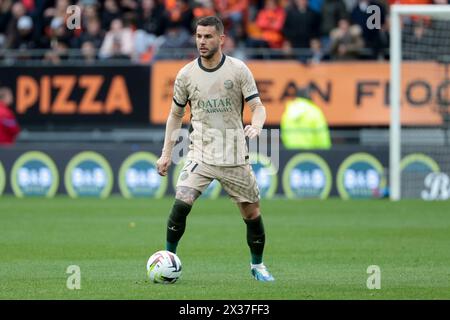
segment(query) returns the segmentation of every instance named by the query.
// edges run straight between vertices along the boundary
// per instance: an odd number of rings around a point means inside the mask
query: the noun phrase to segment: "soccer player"
[[[175,80],[173,101],[166,126],[165,140],[161,156],[157,162],[158,173],[162,176],[167,175],[171,160],[172,150],[181,125],[186,106],[189,102],[191,113],[191,123],[190,144],[186,162],[177,181],[175,200],[168,220],[166,250],[176,253],[177,246],[185,230],[186,219],[195,201],[214,179],[218,180],[233,201],[237,203],[247,228],[247,241],[251,254],[251,273],[257,281],[274,281],[273,277],[263,263],[263,251],[265,243],[265,233],[259,205],[259,192],[255,177],[250,165],[245,137],[252,139],[260,135],[266,116],[265,108],[261,102],[254,78],[248,67],[241,61],[223,54],[221,48],[225,38],[223,25],[220,19],[212,15],[199,20],[196,27],[196,43],[199,54],[198,58],[184,66],[178,73]],[[242,115],[245,100],[252,112],[252,123],[243,128]]]

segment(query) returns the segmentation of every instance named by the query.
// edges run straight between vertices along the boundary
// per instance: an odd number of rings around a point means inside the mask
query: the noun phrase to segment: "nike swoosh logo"
[[[174,231],[179,231],[174,227],[176,226],[171,226],[173,227],[168,227],[169,230]]]
[[[264,243],[260,240],[256,240],[258,241],[253,241],[253,243],[257,244],[261,244]]]

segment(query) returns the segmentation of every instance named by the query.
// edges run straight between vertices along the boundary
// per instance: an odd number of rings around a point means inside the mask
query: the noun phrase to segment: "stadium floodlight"
[[[416,174],[403,174],[402,169],[402,156],[414,154],[430,160],[430,168],[434,159],[444,162],[445,171],[450,168],[450,146],[449,142],[450,102],[450,5],[391,5],[390,10],[390,138],[390,200],[397,200],[419,194],[424,185],[423,176],[419,180]],[[413,108],[405,106],[408,104],[417,106],[417,110],[421,109],[435,110],[435,124],[429,123],[427,127],[418,128],[407,112],[414,112]],[[410,87],[411,83],[405,83],[412,78],[419,80]],[[413,97],[413,104],[410,100],[415,88],[419,97]],[[427,157],[430,152],[436,156]],[[410,119],[408,123],[402,120]]]

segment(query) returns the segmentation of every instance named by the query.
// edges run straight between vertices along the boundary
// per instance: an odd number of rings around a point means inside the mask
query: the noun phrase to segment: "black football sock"
[[[176,253],[176,249],[179,241],[184,233],[186,224],[186,219],[192,207],[192,206],[180,200],[176,199],[175,200],[167,223],[166,250]]]
[[[243,219],[247,226],[247,242],[250,249],[252,260],[252,264],[258,264],[262,263],[263,252],[265,243],[265,234],[264,227],[261,215],[260,214],[257,218],[253,219]]]

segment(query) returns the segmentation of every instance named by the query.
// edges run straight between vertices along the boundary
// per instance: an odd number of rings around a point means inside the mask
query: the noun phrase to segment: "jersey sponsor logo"
[[[231,98],[216,98],[218,99],[214,99],[200,100],[198,102],[198,107],[202,109],[207,113],[214,113],[231,112],[232,110]]]

